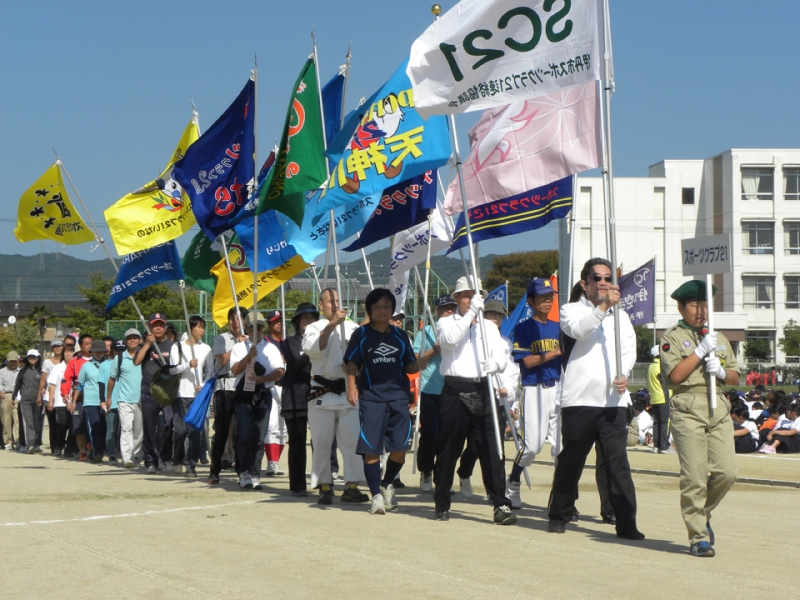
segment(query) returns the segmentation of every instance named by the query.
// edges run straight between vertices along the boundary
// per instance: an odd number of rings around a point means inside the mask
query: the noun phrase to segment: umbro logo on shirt
[[[385,343],[381,343],[379,347],[374,350],[374,354],[378,355],[380,357],[373,360],[376,362],[395,362],[395,357],[390,357],[390,355],[399,352],[398,348],[390,346]]]

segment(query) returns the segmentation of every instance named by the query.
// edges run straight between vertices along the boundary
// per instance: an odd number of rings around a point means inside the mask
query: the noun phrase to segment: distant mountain
[[[87,261],[61,254],[48,253],[43,255],[43,270],[41,255],[30,256],[16,255],[0,255],[0,300],[31,299],[43,300],[58,299],[83,299],[78,290],[78,286],[88,285],[90,273],[101,273],[106,277],[114,277],[114,269],[108,260]]]

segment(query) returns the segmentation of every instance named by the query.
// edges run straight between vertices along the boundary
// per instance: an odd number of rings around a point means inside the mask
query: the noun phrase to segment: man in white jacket
[[[617,371],[613,309],[620,299],[619,287],[612,285],[611,265],[606,259],[594,258],[586,262],[581,272],[581,285],[585,294],[576,302],[564,304],[560,312],[561,329],[565,335],[576,340],[566,363],[561,392],[562,449],[556,460],[556,466],[548,510],[549,532],[564,533],[566,524],[571,521],[578,493],[578,486],[587,456],[594,444],[598,444],[604,455],[611,502],[615,510],[617,537],[630,540],[642,540],[645,536],[636,527],[636,497],[626,450],[627,429],[626,406],[631,404],[626,382],[636,360],[636,339],[634,330],[626,313],[619,310],[621,355],[621,378],[616,377]]]

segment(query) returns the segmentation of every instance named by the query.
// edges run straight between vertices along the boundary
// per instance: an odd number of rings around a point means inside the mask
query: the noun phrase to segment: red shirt
[[[73,357],[67,365],[61,384],[60,391],[65,403],[71,402],[72,398],[71,392],[73,384],[77,379],[80,372],[84,364],[91,360],[91,356],[87,357],[83,357],[81,354]]]

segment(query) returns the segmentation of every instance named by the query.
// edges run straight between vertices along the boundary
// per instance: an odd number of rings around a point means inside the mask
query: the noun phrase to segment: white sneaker
[[[125,461],[124,464],[124,468],[128,469],[133,468],[134,464],[132,461]]]
[[[272,461],[268,461],[268,466],[265,472],[265,476],[268,477],[273,477],[276,475],[277,471],[277,463]]]
[[[253,489],[253,483],[250,474],[246,472],[240,474],[239,480],[239,484],[241,489]]]
[[[166,466],[164,462],[165,461],[159,460],[157,468],[157,470],[165,470]]]
[[[384,497],[381,493],[373,497],[371,506],[370,510],[370,514],[374,514],[385,515],[385,508]]]
[[[263,490],[262,486],[260,482],[260,478],[258,474],[250,474],[250,477],[252,485],[252,489],[257,490]]]
[[[511,507],[514,509],[521,509],[520,482],[513,482],[508,478],[506,478],[506,496],[511,502]]]
[[[422,492],[427,493],[431,493],[433,489],[432,481],[432,477],[431,473],[427,473],[421,472],[420,475],[420,487]]]
[[[462,495],[465,499],[471,499],[473,496],[473,490],[470,478],[459,478],[460,486],[460,491]]]
[[[396,510],[397,506],[394,486],[390,484],[382,489],[383,503],[386,511]]]
[[[151,465],[147,467],[146,472],[148,474],[155,474],[156,472],[156,467]]]
[[[173,464],[172,468],[172,472],[176,475],[181,475],[183,472],[183,465],[179,464]]]
[[[275,474],[279,476],[281,476],[285,475],[285,471],[280,468],[279,463],[275,463]]]

